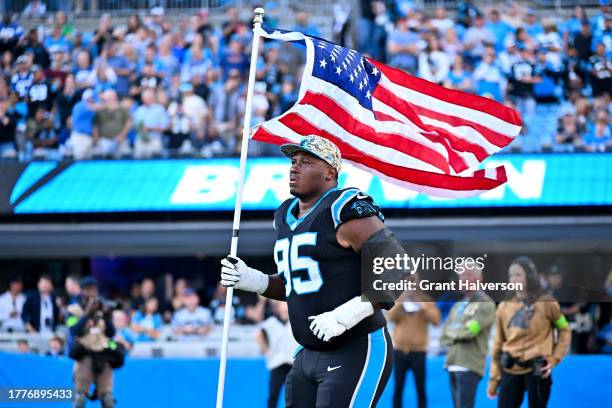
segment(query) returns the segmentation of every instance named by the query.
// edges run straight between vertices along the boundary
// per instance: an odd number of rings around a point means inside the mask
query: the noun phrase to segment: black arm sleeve
[[[362,258],[362,293],[373,303],[377,303],[383,309],[388,310],[393,306],[395,301],[403,293],[403,289],[392,290],[387,287],[400,282],[413,279],[410,270],[395,266],[391,269],[385,268],[383,272],[379,274],[374,273],[374,260],[377,258],[403,258],[408,255],[405,250],[395,238],[392,232],[388,229],[384,228],[372,235],[362,246],[361,252]],[[384,289],[375,289],[374,281],[380,281],[378,287],[384,287]]]

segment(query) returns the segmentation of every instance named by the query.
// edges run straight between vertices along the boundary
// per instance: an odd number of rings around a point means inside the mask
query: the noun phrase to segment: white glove
[[[248,267],[240,258],[229,255],[220,261],[222,265],[221,272],[221,285],[225,287],[233,287],[237,289],[253,292],[261,294],[267,289],[269,279],[267,275],[258,270]]]
[[[315,316],[311,316],[307,319],[311,320],[310,329],[318,338],[326,342],[333,338],[342,334],[353,327],[365,318],[374,313],[374,308],[370,302],[365,302],[358,296],[339,306],[332,311],[323,313]]]

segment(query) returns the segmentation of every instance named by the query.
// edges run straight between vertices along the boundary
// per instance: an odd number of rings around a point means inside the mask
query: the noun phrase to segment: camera
[[[501,356],[500,357],[500,362],[503,368],[509,369],[510,368],[514,366],[516,360],[515,359],[512,355],[506,352],[502,352]]]
[[[533,359],[533,361],[532,365],[533,369],[532,373],[536,378],[541,378],[544,373],[543,371],[543,367],[547,366],[547,361],[542,357],[537,357]]]

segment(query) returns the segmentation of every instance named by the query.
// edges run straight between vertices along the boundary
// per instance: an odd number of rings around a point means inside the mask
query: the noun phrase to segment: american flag
[[[355,51],[318,38],[295,32],[262,28],[259,33],[264,38],[303,43],[306,48],[306,63],[300,86],[298,102],[286,112],[279,116],[255,126],[251,134],[253,140],[275,144],[298,143],[304,135],[314,134],[327,138],[339,147],[343,159],[392,183],[433,196],[454,198],[474,196],[497,187],[507,181],[504,167],[477,169],[482,161],[513,141],[521,130],[521,120],[518,112],[489,99],[439,86],[368,58]]]

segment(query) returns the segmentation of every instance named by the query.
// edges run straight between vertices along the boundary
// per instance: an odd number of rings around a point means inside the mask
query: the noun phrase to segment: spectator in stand
[[[524,27],[527,34],[532,38],[536,38],[545,31],[542,25],[539,21],[539,19],[534,9],[528,9],[525,18]]]
[[[214,293],[212,301],[210,303],[210,308],[212,313],[212,317],[215,323],[222,324],[226,306],[226,296],[227,288],[219,284]],[[232,322],[244,323],[245,310],[241,303],[240,297],[234,296],[232,299],[233,304],[232,306],[230,318]]]
[[[233,70],[237,70],[242,77],[246,75],[249,64],[249,60],[244,50],[244,45],[238,36],[235,35],[231,37],[227,48],[220,58],[220,65],[223,80],[227,79],[229,75]]]
[[[154,280],[150,278],[144,278],[140,283],[134,286],[138,288],[136,291],[134,287],[131,302],[131,308],[133,311],[140,310],[144,313],[144,309],[147,298],[148,299],[155,296],[156,289]]]
[[[597,111],[596,116],[595,123],[589,123],[587,130],[583,138],[583,141],[588,150],[593,152],[604,151],[612,145],[612,129],[610,125],[608,112],[604,111]]]
[[[46,351],[45,355],[47,356],[56,357],[60,357],[65,355],[64,344],[64,340],[60,337],[55,335],[49,340],[47,353]]]
[[[453,89],[457,89],[463,91],[469,92],[473,91],[473,86],[471,73],[466,69],[464,65],[464,61],[462,56],[458,55],[455,58],[444,84],[445,87]]]
[[[610,12],[609,8],[609,0],[599,0],[599,9],[596,13],[591,20],[591,24],[593,28],[594,35],[598,35],[605,30],[605,21]]]
[[[16,72],[12,75],[10,80],[11,90],[16,93],[17,98],[24,101],[27,96],[29,88],[32,85],[33,77],[31,70],[31,59],[29,55],[20,55],[16,61]]]
[[[94,74],[95,72],[93,89],[98,93],[102,93],[107,90],[114,90],[116,86],[117,76],[112,68],[109,66],[104,57],[99,57],[101,58],[97,59],[94,65]]]
[[[537,58],[534,71],[534,74],[541,79],[539,82],[534,84],[534,94],[535,98],[538,103],[557,103],[561,94],[561,88],[559,83],[562,75],[555,65],[549,61],[550,52],[549,52],[544,48],[540,48],[537,53]]]
[[[130,94],[133,99],[140,102],[140,96],[142,92],[146,89],[151,89],[156,90],[160,88],[164,85],[163,79],[158,76],[155,72],[152,63],[147,62],[142,68],[140,73],[132,83],[130,91]]]
[[[588,61],[592,54],[591,45],[593,42],[593,36],[591,33],[591,26],[587,20],[583,20],[581,26],[580,31],[575,35],[573,41],[570,43],[574,49],[575,48],[578,53],[578,59],[585,62]]]
[[[235,134],[238,125],[240,108],[239,105],[241,94],[241,73],[237,70],[233,70],[229,72],[226,83],[220,82],[216,83],[212,89],[210,97],[210,105],[213,110],[212,114],[215,121],[215,126],[221,138],[229,144]]]
[[[171,50],[172,40],[170,36],[161,37],[158,47],[158,52],[153,60],[154,72],[163,78],[170,78],[180,72],[180,64],[177,58],[173,55]]]
[[[192,142],[191,142],[194,126],[193,126],[190,118],[185,114],[182,101],[180,99],[176,102],[176,106],[172,117],[170,118],[169,131],[169,138],[168,147],[171,152],[176,152],[187,153],[191,151]]]
[[[442,40],[443,49],[449,55],[449,60],[453,61],[458,56],[463,57],[464,46],[457,36],[457,32],[454,28],[450,28],[452,29],[447,30]]]
[[[281,114],[285,112],[290,108],[296,103],[298,99],[298,95],[293,77],[286,76],[284,79],[281,87],[281,91],[279,99],[278,108],[277,114]]]
[[[502,71],[496,63],[496,55],[493,47],[486,47],[486,50],[482,60],[474,70],[473,77],[475,85],[476,94],[503,102],[503,94],[502,90],[505,84],[505,79]]]
[[[112,22],[110,14],[106,13],[101,16],[98,28],[94,32],[93,37],[91,41],[94,46],[95,44],[95,55],[99,55],[103,51],[105,43],[112,41],[112,33],[113,29]]]
[[[581,137],[583,131],[576,120],[576,116],[571,112],[566,112],[559,118],[558,122],[556,138],[556,144],[564,146],[577,147],[583,145]]]
[[[123,310],[119,309],[113,311],[112,316],[113,324],[116,330],[114,340],[123,345],[128,351],[132,349],[135,341],[136,336],[132,330],[129,326],[129,319],[128,314]]]
[[[13,56],[12,51],[8,50],[1,54],[0,69],[0,77],[10,77],[12,73],[13,69]],[[0,34],[1,36],[1,31]]]
[[[47,12],[47,8],[45,3],[41,0],[31,0],[26,6],[22,14],[24,17],[33,18],[43,18]]]
[[[96,111],[99,107],[96,103],[94,93],[91,89],[87,89],[82,94],[82,100],[76,103],[72,110],[72,130],[68,144],[72,150],[73,158],[76,160],[90,159],[93,147],[93,124]]]
[[[511,73],[511,68],[514,64],[520,60],[520,57],[516,41],[513,36],[509,36],[504,42],[505,48],[498,55],[498,62],[501,69],[505,76],[509,77]]]
[[[0,55],[8,51],[11,53],[13,53],[20,39],[23,35],[23,28],[16,22],[14,22],[12,16],[10,12],[6,12],[3,16],[2,20],[0,23]]]
[[[30,347],[28,341],[25,339],[18,339],[16,343],[17,343],[17,352],[23,354],[27,354],[31,352]]]
[[[137,138],[134,144],[134,157],[137,159],[150,158],[156,155],[161,155],[163,148],[163,134],[168,127],[169,123],[168,115],[163,106],[155,102],[155,92],[151,89],[145,89],[141,95],[142,101],[142,105],[136,109],[134,116],[135,127],[137,132]]]
[[[16,144],[15,135],[17,120],[16,115],[8,110],[12,102],[7,98],[0,98],[0,158],[11,157],[16,157]]]
[[[480,61],[484,55],[486,46],[495,45],[496,40],[494,34],[489,28],[485,26],[485,18],[481,15],[477,15],[474,20],[474,25],[467,29],[463,38],[465,48],[470,64],[474,65]]]
[[[23,306],[26,300],[26,296],[22,293],[23,285],[21,279],[14,275],[10,280],[8,290],[0,296],[0,331],[5,332],[21,332],[25,331],[25,327],[21,318],[22,314]]]
[[[509,81],[509,94],[511,99],[516,105],[523,116],[532,117],[535,113],[534,84],[539,82],[540,78],[535,75],[535,68],[533,50],[523,47],[520,51],[520,59],[511,66],[511,71]]]
[[[117,78],[116,83],[114,88],[120,98],[127,96],[129,93],[130,84],[135,68],[135,64],[130,61],[124,54],[120,53],[120,43],[116,41],[113,41],[106,44],[106,54],[105,54],[108,65],[114,72]],[[123,50],[126,48],[123,45]]]
[[[144,312],[140,310],[137,310],[132,317],[131,329],[136,335],[136,341],[154,341],[158,339],[160,335],[160,331],[163,325],[162,317],[158,310],[159,303],[156,297],[150,297],[145,301],[144,308]]]
[[[174,288],[174,292],[171,303],[173,311],[179,311],[185,304],[185,291],[187,288],[187,283],[185,279],[180,278],[175,281]]]
[[[198,139],[203,140],[206,134],[206,130],[209,119],[209,113],[207,104],[202,98],[194,93],[193,85],[189,83],[182,83],[179,89],[181,94],[182,108],[194,127],[194,130]],[[175,114],[177,107],[177,103],[173,101],[168,108],[168,112],[171,116]]]
[[[77,54],[76,61],[76,66],[73,73],[74,73],[77,89],[85,89],[94,86],[96,79],[96,74],[91,63],[90,53],[86,50],[82,50]]]
[[[28,53],[33,55],[31,62],[33,64],[40,65],[43,69],[47,69],[50,64],[50,58],[48,52],[40,41],[37,29],[30,29],[27,35],[21,39],[16,49],[16,54],[21,55]]]
[[[321,35],[318,28],[314,23],[310,23],[310,17],[308,13],[303,11],[296,13],[295,18],[295,24],[293,28],[294,31],[298,31],[311,36],[320,37]]]
[[[437,6],[434,12],[434,17],[431,21],[431,23],[436,29],[439,36],[444,36],[447,31],[454,28],[455,25],[453,21],[447,16],[445,8],[441,6]]]
[[[449,74],[450,65],[450,61],[447,54],[441,49],[439,39],[434,35],[430,35],[427,41],[427,47],[420,53],[418,61],[418,71],[420,77],[427,80],[438,84],[442,84]]]
[[[593,39],[593,48],[596,48],[597,44],[601,43],[604,44],[606,51],[606,55],[608,58],[612,58],[612,14],[608,13],[605,18],[605,26],[603,31],[597,32]]]
[[[54,104],[56,93],[54,89],[52,89],[51,84],[45,79],[45,74],[40,66],[34,65],[31,70],[33,76],[33,80],[28,90],[27,96],[28,110],[28,118],[34,118],[35,114],[40,108],[52,114],[54,111]]]
[[[489,20],[486,24],[486,28],[487,28],[494,34],[495,42],[494,44],[496,52],[501,52],[504,48],[504,42],[507,37],[512,34],[514,30],[512,28],[509,24],[502,20],[499,10],[493,8],[489,13]]]
[[[54,332],[59,321],[59,310],[57,306],[56,298],[53,292],[53,284],[49,275],[41,275],[38,281],[38,293],[28,296],[24,304],[21,317],[29,333],[50,333]]]
[[[81,304],[81,291],[80,278],[75,275],[69,275],[65,281],[66,301],[66,305],[77,304]]]
[[[96,110],[94,115],[92,132],[93,152],[104,156],[111,156],[118,157],[131,151],[127,139],[127,134],[131,127],[132,121],[127,110],[121,107],[118,100],[115,90],[108,89],[102,95],[102,101],[101,108]]]
[[[463,0],[457,3],[457,21],[459,25],[466,28],[472,26],[473,22],[478,16],[482,14],[479,9],[475,6],[471,0]]]
[[[191,288],[187,288],[184,293],[185,297],[185,306],[174,314],[172,321],[172,327],[174,335],[183,340],[192,340],[204,336],[210,332],[212,328],[212,318],[210,310],[199,305],[200,300],[196,291]]]
[[[49,53],[52,60],[55,53],[62,52],[70,52],[70,43],[64,35],[62,31],[63,27],[59,25],[54,25],[51,30],[51,34],[45,38],[43,43],[45,48]]]
[[[55,100],[57,109],[59,116],[59,120],[60,128],[65,128],[68,119],[71,115],[74,107],[80,98],[81,94],[77,93],[75,79],[74,75],[70,74],[67,75],[61,90],[57,95]]]
[[[58,149],[59,145],[59,138],[57,132],[53,126],[53,121],[51,113],[41,106],[36,109],[34,117],[28,120],[26,134],[28,140],[32,145],[34,158],[42,158],[52,160],[60,160]]]
[[[583,21],[590,25],[587,18],[586,12],[583,6],[579,5],[575,5],[573,11],[572,17],[567,20],[564,25],[563,36],[564,43],[568,44],[572,43],[577,34],[581,32],[582,26]]]
[[[406,16],[400,16],[397,21],[395,29],[390,33],[387,39],[387,53],[390,65],[413,74],[417,73],[417,57],[420,51],[424,46],[419,35],[413,29],[408,27],[408,20]]]
[[[589,61],[591,68],[591,77],[592,93],[593,97],[597,97],[606,93],[610,95],[612,94],[612,59],[606,55],[606,49],[604,44],[600,42],[596,46],[596,51],[594,55],[590,57]]]

